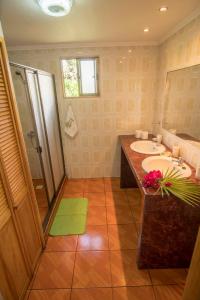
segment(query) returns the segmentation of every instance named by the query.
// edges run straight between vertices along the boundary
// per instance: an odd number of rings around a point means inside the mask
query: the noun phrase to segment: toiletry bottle
[[[141,138],[142,130],[136,130],[135,133],[135,137],[137,138]]]
[[[172,149],[172,155],[173,157],[178,158],[179,156],[180,151],[180,147],[176,145],[174,145]]]
[[[149,135],[148,131],[142,131],[141,137],[143,140],[147,140],[148,138],[148,133]]]
[[[200,179],[200,164],[198,164],[196,168],[196,171],[195,178]]]
[[[161,134],[157,134],[156,139],[157,139],[157,143],[160,144],[161,144],[162,140],[162,135]]]

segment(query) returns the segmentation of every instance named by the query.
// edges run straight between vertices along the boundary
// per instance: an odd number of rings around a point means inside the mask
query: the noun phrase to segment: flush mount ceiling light
[[[159,11],[161,12],[165,12],[169,9],[168,8],[167,6],[163,6],[159,8]]]
[[[144,32],[146,33],[149,32],[149,28],[144,28]]]
[[[38,0],[38,3],[41,8],[43,12],[51,16],[59,17],[67,15],[70,11],[72,6],[72,1],[74,0]]]

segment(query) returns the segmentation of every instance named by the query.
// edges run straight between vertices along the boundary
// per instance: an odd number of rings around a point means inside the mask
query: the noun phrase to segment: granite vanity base
[[[122,149],[121,154],[121,160],[120,177],[120,187],[123,188],[134,188],[132,187],[138,188],[138,186],[137,182],[129,165],[126,157]]]
[[[179,199],[172,197],[168,198],[164,198],[157,196],[153,196],[151,197],[145,197],[142,217],[143,218],[139,240],[137,263],[139,268],[185,268],[189,267],[191,259],[200,222],[200,209],[191,207],[183,203]]]
[[[137,264],[139,268],[185,268],[189,267],[200,223],[200,208],[196,207],[191,207],[175,197],[171,196],[162,198],[162,196],[149,194],[145,192],[135,172],[137,172],[137,162],[134,169],[129,158],[122,148],[121,155],[121,188],[139,187],[141,191],[143,200],[141,219],[141,227],[139,236],[139,240],[137,260]]]

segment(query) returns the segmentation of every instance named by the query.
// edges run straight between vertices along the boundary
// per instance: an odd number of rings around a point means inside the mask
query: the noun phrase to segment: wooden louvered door
[[[17,232],[12,216],[11,211],[7,205],[7,199],[2,180],[0,177],[1,208],[2,207],[4,208],[4,212],[7,211],[5,215],[0,215],[1,224],[0,225],[0,241],[1,239],[0,248],[0,289],[1,293],[5,299],[20,299],[20,297],[25,291],[27,285],[29,281],[29,272],[26,266],[26,262],[24,258],[23,252],[20,245]]]
[[[0,282],[0,291],[5,299],[22,299],[25,291],[31,278],[38,258],[41,252],[43,240],[43,234],[31,178],[23,137],[16,106],[14,92],[8,64],[8,60],[3,40],[0,38],[0,242],[0,275],[5,277]]]
[[[8,204],[5,197],[5,193],[4,193],[2,181],[0,179],[0,229],[3,228],[3,227],[7,222],[11,216],[10,210],[8,206]]]

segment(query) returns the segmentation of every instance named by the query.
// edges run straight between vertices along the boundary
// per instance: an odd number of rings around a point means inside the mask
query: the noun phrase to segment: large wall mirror
[[[167,77],[165,99],[163,117],[163,128],[167,130],[188,141],[194,145],[200,148],[200,65],[196,65],[189,67],[169,72],[168,71]]]

